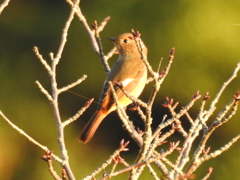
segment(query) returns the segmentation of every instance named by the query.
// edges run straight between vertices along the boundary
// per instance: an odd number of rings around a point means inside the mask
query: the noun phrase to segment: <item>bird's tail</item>
[[[106,114],[103,113],[99,111],[96,111],[93,115],[89,121],[85,126],[82,131],[79,137],[79,141],[83,143],[86,143],[91,140],[91,139],[95,133],[98,127],[104,118],[105,118]]]

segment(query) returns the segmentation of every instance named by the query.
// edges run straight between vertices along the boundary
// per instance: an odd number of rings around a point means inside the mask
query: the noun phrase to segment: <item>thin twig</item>
[[[229,84],[237,75],[237,73],[240,69],[240,63],[238,63],[236,68],[235,68],[233,73],[231,77],[223,84],[220,90],[217,94],[213,101],[212,102],[210,106],[209,111],[211,111],[215,109],[215,106],[219,99],[221,95],[225,89]]]
[[[200,180],[208,180],[213,171],[213,169],[214,168],[210,167],[209,168],[206,175]]]
[[[99,56],[102,66],[103,65],[105,72],[105,73],[107,76],[110,71],[110,67],[106,59],[105,58],[105,57],[102,44],[100,36],[100,34],[99,34],[101,30],[99,30],[99,28],[96,20],[95,20],[93,25],[92,23],[93,30],[94,28],[94,33],[97,43],[99,50],[98,56]],[[103,28],[107,23],[109,21],[110,17],[108,17],[104,19],[102,23],[102,27],[100,28],[104,29]]]
[[[175,143],[174,143],[172,147],[169,147],[171,148],[167,151],[163,153],[159,156],[153,158],[149,158],[148,160],[140,162],[141,163],[133,164],[133,165],[118,171],[112,174],[111,173],[111,177],[116,176],[123,173],[131,170],[144,165],[149,164],[159,159],[161,159],[167,156],[173,152],[178,146],[179,145],[179,141]],[[109,176],[106,176],[101,179],[101,180],[105,180],[109,178]]]
[[[201,154],[203,149],[204,149],[207,142],[207,141],[214,130],[225,123],[236,113],[236,109],[238,104],[238,101],[236,101],[233,99],[229,104],[224,107],[224,109],[228,109],[229,111],[230,107],[232,107],[232,111],[227,115],[226,116],[226,117],[221,120],[223,121],[217,121],[212,123],[211,127],[204,133],[202,138],[197,149],[194,154],[193,158],[192,163],[194,163],[194,161],[198,161],[198,159],[200,155]]]
[[[166,164],[172,168],[181,175],[185,174],[174,164],[166,158],[162,158],[162,161],[166,163]]]
[[[59,94],[63,92],[67,91],[72,88],[83,82],[87,77],[87,75],[82,75],[84,76],[73,83],[59,89],[58,92]]]
[[[145,124],[146,121],[146,117],[144,113],[143,112],[140,107],[137,107],[137,111],[139,115]]]
[[[170,125],[177,120],[179,120],[181,116],[182,117],[186,112],[190,111],[189,110],[200,97],[198,95],[196,98],[192,98],[192,99],[189,103],[189,104],[185,106],[185,107],[181,109],[179,113],[178,113],[173,117],[169,119],[168,119],[162,123],[158,126],[156,131],[154,133],[153,137],[155,137],[161,130]]]
[[[134,102],[145,108],[148,108],[148,105],[146,103],[139,99],[133,96],[128,92],[124,89],[120,87],[120,88],[122,91],[126,96],[127,97]]]
[[[0,110],[0,117],[1,115],[3,119],[14,129],[20,134],[27,138],[28,140],[40,148],[46,152],[47,152],[51,151],[45,146],[44,146],[38,142],[30,136],[17,126],[10,121]],[[53,154],[51,154],[52,158],[61,164],[64,162],[57,156]]]
[[[138,157],[136,162],[140,162],[144,157],[146,153],[147,149],[147,148],[152,140],[152,131],[151,127],[152,121],[151,112],[152,114],[152,106],[155,99],[156,95],[160,88],[160,86],[163,81],[167,75],[171,66],[172,61],[174,57],[175,49],[176,48],[172,48],[172,49],[170,52],[169,59],[167,65],[161,78],[161,80],[158,80],[160,76],[159,75],[159,74],[153,71],[152,68],[144,55],[141,50],[143,44],[139,37],[138,40],[139,41],[137,44],[139,48],[139,52],[140,52],[143,58],[143,62],[144,62],[148,70],[148,71],[154,80],[154,84],[150,97],[149,96],[148,106],[146,109],[146,117],[145,130],[144,145],[141,149]],[[178,118],[174,119],[177,120],[178,120]]]
[[[235,137],[225,145],[218,150],[215,151],[211,153],[210,154],[203,157],[199,158],[199,161],[202,162],[210,159],[215,158],[227,150],[235,143],[240,139],[240,134],[239,134]]]
[[[98,55],[99,53],[99,48],[97,44],[97,42],[95,38],[94,33],[89,26],[86,19],[82,13],[81,9],[78,7],[77,7],[75,12],[79,19],[82,23],[88,34],[90,38],[90,40],[92,44],[94,50]],[[70,0],[66,0],[67,4],[68,2],[70,6],[73,6],[73,2]]]
[[[2,12],[7,5],[8,7],[9,2],[11,1],[9,0],[5,0],[0,6],[0,16]]]
[[[110,16],[107,17],[101,22],[100,27],[99,25],[97,30],[99,34],[102,30],[103,31],[104,28],[107,24],[110,19],[111,21]]]
[[[52,73],[52,71],[50,66],[48,64],[45,59],[44,60],[42,56],[39,52],[38,47],[34,46],[33,50],[35,54],[40,61],[43,65],[51,77]]]
[[[157,174],[151,166],[150,164],[147,164],[147,166],[151,175],[153,176],[155,180],[160,180],[160,179],[157,175]]]
[[[108,54],[104,56],[106,61],[108,61],[115,53],[116,55],[117,50],[115,46],[114,45],[114,49],[113,47],[112,50],[108,52]]]
[[[235,143],[240,139],[240,134],[239,134],[235,137],[225,145],[218,150],[214,151],[214,152],[200,158],[196,161],[192,162],[190,166],[188,168],[186,172],[186,174],[191,174],[204,162],[210,159],[215,158],[220,155],[224,152],[226,151]]]
[[[62,39],[58,49],[58,51],[55,57],[55,63],[58,64],[58,63],[61,58],[63,50],[67,41],[67,39],[68,31],[72,21],[73,21],[75,12],[76,12],[76,10],[79,6],[80,0],[76,0],[71,9],[71,11],[69,15],[68,20],[66,22],[62,32]]]
[[[53,101],[52,97],[48,92],[48,91],[44,89],[44,87],[39,83],[41,82],[37,81],[35,82],[40,90],[47,98],[51,103]]]
[[[112,82],[108,81],[110,82],[108,82],[116,104],[117,110],[117,112],[121,120],[124,125],[125,129],[127,130],[129,134],[132,138],[138,145],[140,147],[142,146],[143,140],[142,138],[138,133],[130,124],[129,120],[128,120],[123,112],[123,111],[119,106],[119,105],[116,93],[113,86]]]
[[[54,169],[52,165],[52,160],[48,160],[47,162],[49,171],[52,176],[53,176],[55,180],[61,180],[63,179],[59,177],[57,173]]]
[[[76,121],[85,111],[92,103],[94,99],[93,97],[92,99],[91,99],[88,101],[87,102],[84,106],[85,107],[83,107],[72,117],[63,122],[62,125],[64,127],[68,125],[74,121]]]
[[[186,112],[185,115],[191,124],[192,126],[193,124],[193,120],[190,115],[189,112]]]
[[[108,166],[109,166],[114,158],[120,154],[120,152],[124,151],[128,151],[128,148],[126,148],[129,143],[129,141],[125,142],[123,141],[125,140],[121,140],[119,148],[116,150],[115,151],[102,165],[89,175],[84,178],[83,180],[88,180],[92,179],[103,170]]]
[[[150,96],[148,104],[141,102],[134,101],[138,103],[138,104],[142,106],[145,105],[146,111],[146,122],[144,123],[145,125],[145,131],[143,139],[144,142],[141,148],[137,158],[136,157],[135,163],[138,163],[142,161],[145,157],[147,153],[147,150],[151,142],[152,131],[151,127],[152,121],[151,112],[152,114],[152,105],[155,98],[156,93],[157,93],[159,88],[157,78],[158,80],[158,76],[152,69],[152,68],[147,59],[146,54],[143,53],[144,44],[140,38],[140,33],[137,31],[136,33],[133,29],[132,32],[132,34],[134,39],[140,55],[143,62],[146,66],[147,69],[149,73],[154,79],[154,87]],[[144,167],[143,166],[137,170],[139,171],[140,174]],[[132,176],[136,173],[134,169],[131,173]]]
[[[61,42],[59,46],[58,51],[55,57],[54,57],[53,53],[49,53],[52,61],[51,67],[52,73],[51,77],[52,93],[52,97],[53,101],[52,102],[52,106],[57,126],[58,134],[58,141],[60,148],[61,154],[63,161],[62,167],[65,169],[69,179],[71,180],[75,180],[75,179],[74,175],[70,167],[69,160],[69,156],[68,156],[66,147],[64,139],[64,127],[62,124],[61,118],[58,105],[58,100],[59,92],[60,92],[57,87],[56,72],[56,68],[58,63],[60,59],[67,40],[67,36],[70,25],[74,17],[77,7],[79,7],[80,0],[76,0],[73,5],[71,9],[71,11],[63,29],[62,38]]]

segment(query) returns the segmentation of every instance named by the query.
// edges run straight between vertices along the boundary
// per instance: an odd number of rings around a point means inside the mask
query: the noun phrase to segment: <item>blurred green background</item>
[[[197,90],[203,95],[209,90],[211,98],[206,107],[215,96],[221,86],[232,73],[240,59],[240,1],[236,0],[228,1],[221,0],[195,1],[183,0],[161,1],[157,0],[149,1],[130,0],[126,1],[100,0],[81,0],[81,8],[89,24],[96,20],[100,21],[111,15],[111,20],[101,34],[105,54],[114,46],[106,37],[128,32],[132,29],[139,30],[142,34],[142,38],[149,49],[148,60],[156,71],[160,57],[164,57],[163,65],[165,65],[171,48],[176,47],[175,59],[169,74],[162,86],[155,103],[153,112],[154,124],[157,125],[167,111],[161,106],[167,95],[180,103],[180,107],[186,105]],[[57,140],[57,133],[51,107],[49,103],[36,86],[34,82],[38,80],[50,91],[50,81],[47,73],[32,51],[33,46],[38,46],[45,59],[50,62],[49,53],[57,51],[61,38],[62,29],[70,11],[68,4],[63,1],[51,0],[12,0],[9,5],[0,16],[0,110],[17,125],[42,144],[53,150],[55,154],[60,155]],[[58,67],[57,76],[59,88],[80,78],[84,74],[88,75],[87,80],[72,90],[74,93],[67,92],[61,95],[59,103],[63,120],[69,118],[84,105],[88,98],[98,99],[105,76],[101,63],[93,50],[87,33],[76,17],[69,30],[68,40]],[[115,112],[108,116],[99,129],[91,142],[85,145],[78,143],[77,138],[83,126],[91,116],[97,105],[95,102],[78,121],[71,124],[65,130],[66,141],[71,165],[77,179],[83,178],[104,162],[117,147],[122,138],[129,140],[127,133],[121,128],[121,124]],[[8,180],[17,179],[52,179],[47,169],[47,164],[39,158],[45,153],[29,142],[9,126],[5,121],[0,118],[0,179]],[[195,174],[197,179],[201,179],[205,174],[210,166],[215,167],[210,179],[238,179],[240,175],[239,168],[240,152],[240,145],[238,141],[230,150],[202,165]],[[208,143],[212,150],[218,149],[239,133],[240,113],[238,112],[230,121],[215,132]],[[240,81],[239,76],[226,90],[218,104],[218,108],[211,121],[239,89]],[[123,153],[123,157],[131,163],[136,157],[138,150],[134,142],[130,142],[130,152]],[[148,85],[140,98],[147,101],[152,85]],[[135,112],[129,113],[136,126],[142,127],[138,117]],[[190,112],[194,118],[199,108],[200,100]],[[151,177],[147,171],[139,179],[147,179]],[[60,168],[58,164],[54,163],[56,170],[60,173]],[[115,55],[110,62],[111,66],[117,58]],[[124,174],[115,179],[123,179],[128,174]],[[177,141],[177,133],[176,136],[170,141]]]

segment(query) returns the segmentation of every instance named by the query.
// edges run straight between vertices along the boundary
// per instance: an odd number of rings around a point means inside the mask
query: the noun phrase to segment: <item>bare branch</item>
[[[107,17],[101,22],[100,27],[99,25],[97,30],[99,34],[102,30],[103,32],[104,27],[107,25],[108,21],[112,20],[111,19],[109,15],[108,17]]]
[[[93,97],[92,99],[91,99],[88,101],[87,102],[84,106],[85,107],[83,107],[71,118],[70,118],[62,123],[63,128],[79,118],[85,111],[92,103],[94,99]]]
[[[17,126],[10,121],[0,110],[0,117],[1,115],[3,119],[14,129],[20,134],[27,138],[28,140],[40,148],[46,152],[50,152],[50,150],[45,146],[44,146],[38,142],[30,136]],[[64,162],[57,156],[53,154],[51,154],[51,157],[55,160],[61,164]]]
[[[38,48],[35,46],[34,46],[33,50],[35,54],[40,61],[43,65],[49,74],[50,75],[52,75],[52,71],[51,68],[46,61],[47,60],[44,60],[42,56],[39,52]]]
[[[10,1],[11,0],[5,0],[0,6],[0,16],[5,7],[7,7]]]
[[[95,20],[93,24],[92,23],[93,30],[94,28],[94,33],[97,43],[99,50],[99,51],[98,55],[103,66],[105,71],[105,74],[108,74],[110,72],[110,68],[108,63],[107,60],[108,59],[105,59],[103,48],[100,36],[100,32],[106,24],[110,19],[110,17],[108,17],[104,19],[101,25],[100,30],[99,29],[97,21]]]
[[[94,33],[89,26],[86,19],[82,13],[81,8],[80,10],[79,6],[77,7],[75,12],[79,19],[82,23],[86,30],[90,38],[94,51],[98,54],[99,54],[99,48],[97,44],[97,42],[95,38]],[[65,1],[68,3],[72,6],[73,6],[73,2],[70,0]]]
[[[112,50],[106,55],[103,57],[108,61],[115,53],[116,55],[117,50],[115,46],[114,45],[114,49],[113,47]]]
[[[174,164],[166,158],[162,158],[162,161],[166,163],[166,164],[172,168],[177,172],[178,172],[179,175],[184,175],[184,173]]]
[[[128,119],[127,119],[125,114],[123,110],[120,108],[118,104],[119,104],[118,101],[114,88],[112,84],[113,83],[109,81],[109,83],[113,96],[114,99],[116,104],[117,110],[117,112],[121,120],[124,125],[124,127],[128,132],[129,134],[133,139],[139,146],[140,148],[142,144],[142,138],[138,133],[132,126],[132,123],[131,125]]]
[[[151,166],[150,164],[147,164],[147,166],[151,175],[153,176],[155,180],[160,180],[160,179],[157,175],[157,174]]]
[[[116,176],[125,172],[129,171],[138,167],[140,167],[144,165],[148,164],[155,161],[159,159],[161,159],[167,156],[173,152],[177,147],[179,144],[179,142],[175,143],[174,143],[172,147],[169,148],[169,150],[161,154],[161,155],[154,158],[149,158],[148,160],[135,164],[124,169],[118,171],[112,174],[111,173],[111,177]],[[105,176],[105,177],[100,180],[103,180],[110,178],[108,177],[110,176]]]
[[[52,165],[52,158],[51,154],[52,156],[52,151],[49,152],[48,150],[46,153],[45,151],[46,154],[41,158],[47,162],[49,171],[51,175],[52,175],[55,180],[61,180],[61,179],[58,175],[54,169]]]
[[[35,82],[40,90],[47,98],[51,103],[53,101],[52,97],[48,92],[48,91],[44,89],[44,87],[39,83],[41,82],[37,81]]]
[[[83,75],[83,77],[79,79],[75,82],[64,87],[59,89],[58,92],[59,94],[63,92],[67,91],[72,88],[83,82],[87,77],[87,75]]]
[[[213,101],[212,102],[210,106],[209,111],[213,111],[215,108],[215,106],[219,99],[221,95],[225,89],[234,78],[236,78],[237,74],[238,70],[239,72],[240,67],[240,63],[238,63],[237,66],[234,71],[232,75],[222,86],[220,90],[217,94]]]
[[[73,21],[75,12],[76,12],[76,10],[79,6],[80,0],[76,0],[71,9],[71,11],[69,15],[68,20],[66,22],[62,32],[62,39],[60,45],[58,49],[58,51],[55,57],[55,63],[58,64],[58,63],[61,58],[63,50],[67,41],[67,39],[68,31],[72,21]]]
[[[129,142],[130,141],[124,142],[123,138],[120,143],[120,145],[118,149],[109,157],[109,159],[105,161],[106,162],[102,164],[102,165],[89,175],[82,180],[89,180],[93,178],[108,166],[109,166],[113,159],[120,154],[120,152],[124,151],[128,151],[128,148],[125,148],[128,146]]]
[[[200,158],[199,161],[202,162],[208,160],[212,158],[215,158],[227,150],[235,143],[240,139],[240,134],[239,134],[235,137],[225,145],[218,150],[215,151],[211,153],[210,154]]]
[[[120,88],[127,97],[134,102],[145,108],[148,108],[148,105],[139,99],[133,96],[128,92],[125,90],[120,86],[119,85]],[[116,83],[117,85],[117,82]]]
[[[204,180],[208,180],[210,176],[213,171],[213,169],[214,168],[210,167],[209,168],[206,175],[201,179]]]

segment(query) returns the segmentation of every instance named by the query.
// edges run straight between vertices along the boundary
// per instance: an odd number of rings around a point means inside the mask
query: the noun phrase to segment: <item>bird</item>
[[[80,142],[85,143],[89,142],[92,138],[100,124],[107,115],[113,111],[117,109],[116,105],[109,83],[111,81],[115,90],[118,102],[119,107],[125,107],[133,102],[125,95],[119,86],[119,85],[131,95],[137,98],[142,92],[146,84],[147,78],[147,68],[145,64],[142,59],[147,56],[147,48],[141,40],[140,48],[137,44],[134,38],[132,33],[125,33],[115,37],[107,38],[114,42],[119,55],[119,57],[108,74],[106,81],[104,83],[100,97],[98,103],[97,109],[83,129],[80,134],[79,139]]]

